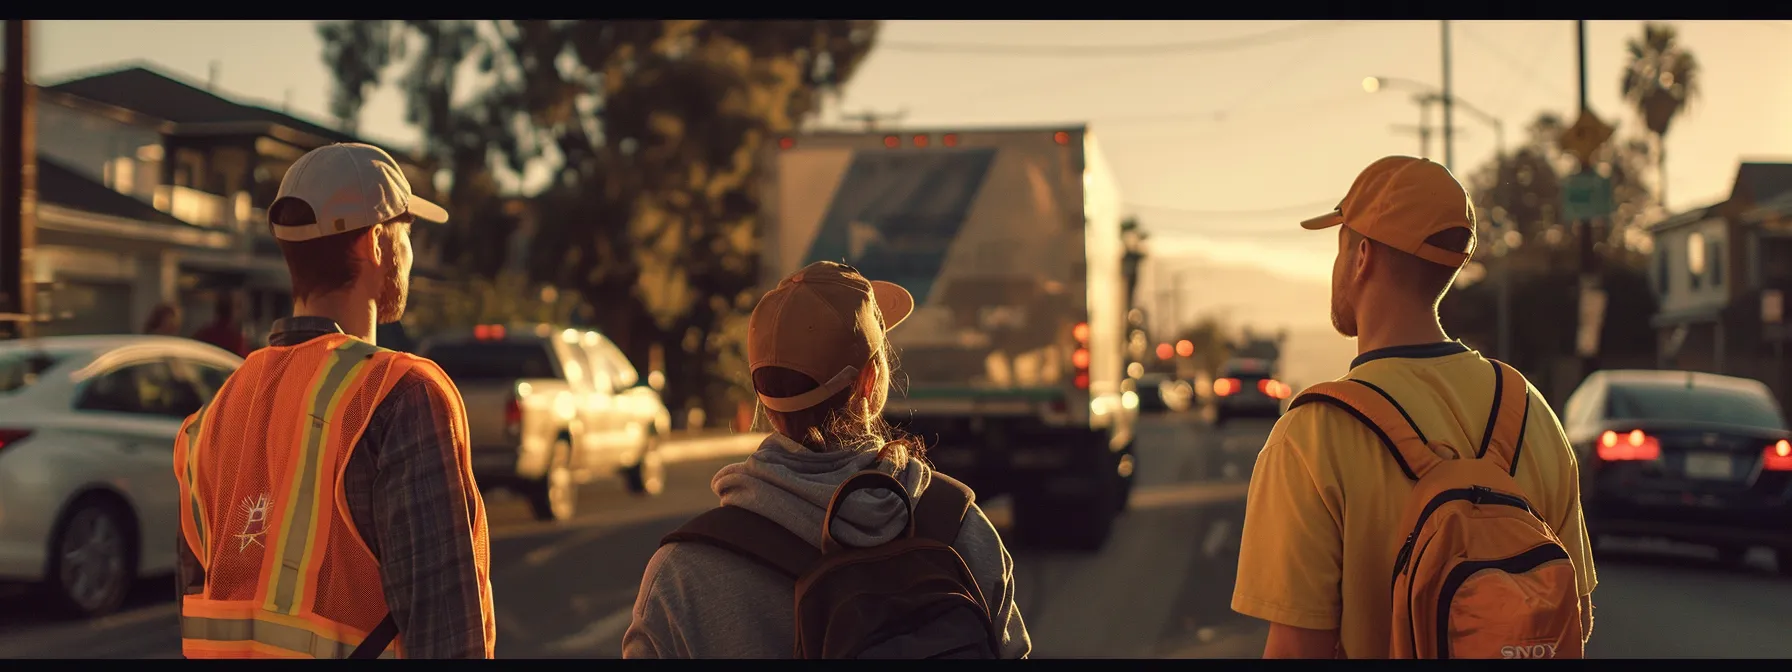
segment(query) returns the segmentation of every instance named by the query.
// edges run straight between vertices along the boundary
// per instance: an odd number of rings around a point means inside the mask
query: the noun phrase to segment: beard
[[[1341,335],[1347,338],[1354,338],[1358,336],[1358,326],[1353,305],[1341,293],[1335,286],[1331,294],[1330,311],[1330,317],[1333,328]]]
[[[379,324],[390,324],[400,321],[405,312],[408,295],[408,274],[396,264],[390,265],[383,284],[381,294],[377,302],[377,320]]]

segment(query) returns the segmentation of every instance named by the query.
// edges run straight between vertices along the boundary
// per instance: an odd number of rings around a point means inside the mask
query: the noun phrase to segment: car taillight
[[[5,429],[0,429],[0,451],[14,443],[30,436],[32,432],[29,430]]]
[[[1284,399],[1288,397],[1291,391],[1289,387],[1279,381],[1271,379],[1261,379],[1257,382],[1259,391],[1266,395],[1278,400]]]
[[[505,337],[505,326],[498,324],[491,324],[489,325],[478,325],[474,327],[474,336],[476,340],[486,341],[489,340],[503,340]]]
[[[1234,378],[1223,378],[1213,381],[1213,393],[1217,396],[1229,396],[1240,391],[1241,387],[1239,379]]]
[[[1792,442],[1781,440],[1767,447],[1764,453],[1763,469],[1771,471],[1792,471]]]
[[[1074,369],[1074,384],[1078,390],[1088,390],[1091,385],[1091,379],[1090,368],[1092,357],[1088,347],[1090,336],[1090,328],[1087,322],[1082,322],[1075,325],[1072,329],[1072,335],[1077,344],[1077,349],[1073,351],[1071,359]]]
[[[1609,429],[1601,435],[1597,449],[1598,457],[1604,461],[1652,461],[1660,458],[1660,445],[1657,438],[1650,436],[1639,430],[1633,430],[1624,435]]]

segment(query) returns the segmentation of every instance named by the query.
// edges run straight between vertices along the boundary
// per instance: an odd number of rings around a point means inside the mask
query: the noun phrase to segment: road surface
[[[1130,508],[1107,547],[1097,554],[1052,553],[1016,548],[1018,598],[1034,643],[1034,657],[1248,658],[1260,655],[1266,628],[1229,610],[1246,480],[1267,425],[1240,421],[1216,431],[1191,419],[1150,418],[1139,435],[1140,481]],[[752,444],[750,439],[686,445],[683,462],[672,466],[665,494],[647,499],[631,497],[614,484],[598,484],[585,493],[583,516],[564,526],[533,522],[520,501],[495,494],[488,497],[500,658],[616,658],[640,575],[660,536],[716,501],[708,489],[709,476]],[[1597,616],[1590,657],[1792,657],[1792,641],[1783,637],[1786,604],[1792,604],[1792,581],[1772,575],[1773,557],[1757,552],[1752,569],[1722,569],[1701,549],[1618,540],[1597,550],[1601,583],[1595,597]],[[0,597],[0,658],[178,658],[175,610],[167,578],[144,581],[125,612],[88,622],[56,622],[37,619],[29,596]],[[1006,503],[999,499],[985,504],[1000,528],[1007,523]]]

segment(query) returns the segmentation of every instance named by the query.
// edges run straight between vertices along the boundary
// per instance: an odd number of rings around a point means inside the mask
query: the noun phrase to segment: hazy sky
[[[1336,242],[1329,235],[1302,235],[1293,222],[1335,204],[1358,170],[1383,154],[1418,154],[1419,138],[1392,126],[1417,124],[1418,108],[1404,92],[1365,93],[1361,81],[1370,74],[1441,84],[1440,27],[1437,21],[1378,21],[1309,25],[1288,37],[1236,48],[1138,54],[1138,46],[1245,37],[1289,27],[1293,22],[890,21],[879,38],[889,48],[877,50],[845,91],[844,111],[908,111],[902,124],[930,126],[1088,122],[1119,176],[1128,206],[1156,236],[1159,256],[1186,255],[1255,266],[1298,278],[1325,279]],[[220,91],[326,121],[330,81],[311,22],[179,21],[37,21],[33,72],[44,83],[138,59],[202,84],[216,62]],[[1792,158],[1792,21],[1676,22],[1683,41],[1703,63],[1702,96],[1672,130],[1668,142],[1669,204],[1678,209],[1725,197],[1739,160]],[[1458,98],[1504,120],[1508,146],[1525,140],[1524,126],[1542,110],[1568,114],[1577,102],[1575,33],[1572,21],[1452,21],[1454,87]],[[1588,27],[1589,86],[1592,109],[1625,131],[1640,124],[1618,97],[1626,39],[1641,34],[1640,21],[1594,21]],[[388,86],[373,97],[361,120],[369,138],[414,144],[397,92]],[[1492,126],[1458,110],[1454,169],[1466,179],[1495,151]],[[925,50],[943,44],[1068,46],[1057,53],[955,54]],[[1442,161],[1441,142],[1434,138],[1432,157]]]

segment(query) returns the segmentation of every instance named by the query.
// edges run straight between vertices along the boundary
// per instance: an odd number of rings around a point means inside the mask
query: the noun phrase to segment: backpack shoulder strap
[[[1431,450],[1428,440],[1406,412],[1387,392],[1370,382],[1358,379],[1348,379],[1315,384],[1303,391],[1289,404],[1291,409],[1310,403],[1325,403],[1342,409],[1369,427],[1383,443],[1405,475],[1414,482],[1443,460]]]
[[[721,506],[701,514],[661,539],[661,545],[676,543],[699,543],[723,549],[759,562],[795,580],[804,575],[821,557],[821,550],[773,521],[748,510],[732,506]]]
[[[913,513],[917,524],[916,535],[950,545],[956,541],[975,496],[968,486],[939,472],[933,471],[930,485],[917,502]]]
[[[1493,459],[1511,475],[1515,475],[1519,456],[1522,450],[1523,433],[1528,419],[1529,402],[1528,385],[1521,373],[1505,363],[1490,359],[1494,370],[1495,387],[1492,406],[1480,447],[1476,458],[1483,458],[1491,454]]]

